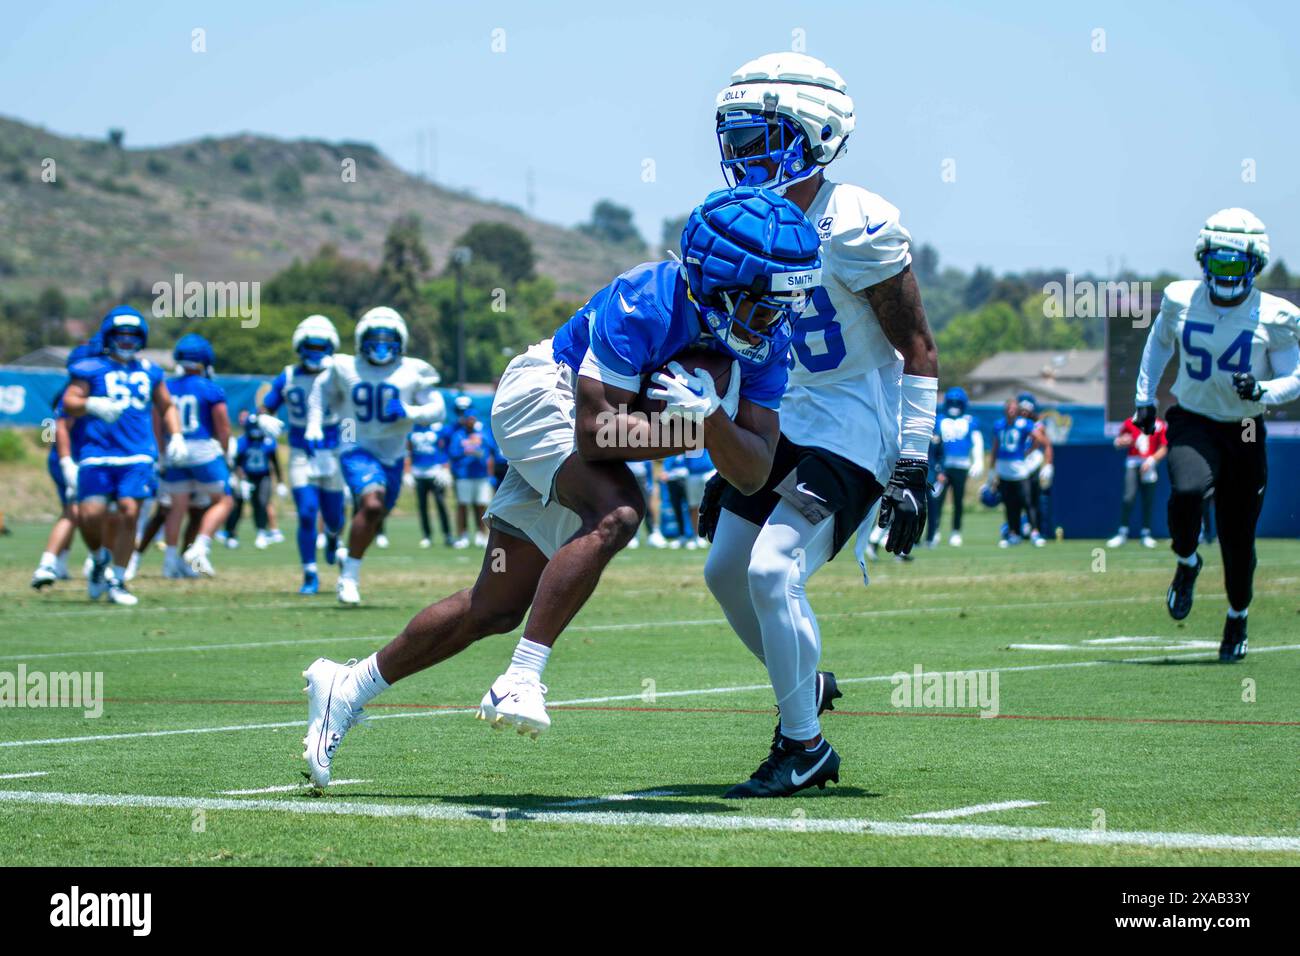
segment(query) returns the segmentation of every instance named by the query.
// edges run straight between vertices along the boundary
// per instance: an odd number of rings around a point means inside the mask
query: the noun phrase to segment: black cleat
[[[1173,620],[1182,620],[1187,617],[1192,608],[1195,583],[1204,563],[1198,554],[1197,563],[1191,566],[1179,562],[1176,572],[1167,594],[1167,607]]]
[[[791,740],[778,734],[769,755],[748,780],[729,789],[723,796],[729,799],[785,797],[814,786],[824,790],[827,782],[839,782],[840,757],[824,738],[814,750],[807,750],[801,742]]]
[[[818,671],[816,675],[816,690],[817,712],[819,716],[824,712],[834,710],[833,701],[842,698],[843,694],[838,688],[834,673]]]
[[[1248,650],[1247,619],[1243,617],[1238,618],[1226,617],[1222,641],[1219,652],[1219,661],[1226,663],[1233,663],[1244,659]]]

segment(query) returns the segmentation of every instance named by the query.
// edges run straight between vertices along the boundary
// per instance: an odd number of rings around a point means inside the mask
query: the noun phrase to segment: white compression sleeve
[[[937,403],[937,378],[904,373],[901,384],[900,435],[900,458],[928,460],[931,437],[934,431]]]
[[[722,608],[730,625],[748,649],[763,663],[764,659],[762,630],[750,596],[748,576],[752,549],[761,528],[723,508],[720,515],[704,570],[707,586]]]

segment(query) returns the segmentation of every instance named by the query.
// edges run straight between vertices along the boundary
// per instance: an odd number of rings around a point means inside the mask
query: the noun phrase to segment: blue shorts
[[[92,498],[144,500],[156,496],[155,470],[152,461],[119,465],[83,465],[79,467],[77,495],[78,500],[85,501]]]
[[[52,456],[47,459],[48,472],[58,492],[61,504],[65,506],[76,501],[75,489],[71,495],[64,479],[62,468],[57,457]]]
[[[382,488],[385,493],[385,511],[391,510],[398,499],[402,488],[403,460],[399,459],[395,465],[387,466],[370,453],[359,448],[352,448],[340,456],[340,463],[343,476],[355,500],[360,498],[364,493]]]
[[[170,493],[193,493],[204,491],[215,493],[219,487],[224,494],[228,489],[229,469],[225,458],[220,457],[199,465],[180,467],[169,467],[165,470],[162,480],[164,490]]]

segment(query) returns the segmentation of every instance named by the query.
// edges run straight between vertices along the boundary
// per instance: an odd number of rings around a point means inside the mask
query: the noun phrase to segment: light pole
[[[464,318],[463,275],[465,267],[469,265],[472,257],[471,248],[459,246],[452,249],[452,263],[455,276],[455,304],[457,324],[457,389],[463,390],[466,378],[465,323]]]

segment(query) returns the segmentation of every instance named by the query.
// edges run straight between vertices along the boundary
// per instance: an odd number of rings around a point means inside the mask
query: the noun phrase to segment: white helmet
[[[388,365],[406,350],[408,338],[408,331],[405,321],[398,312],[388,307],[375,307],[363,314],[355,330],[356,351],[373,365]]]
[[[742,65],[732,75],[730,84],[717,95],[717,129],[724,173],[731,185],[763,186],[783,193],[786,187],[819,171],[840,155],[855,126],[854,107],[843,78],[820,60],[802,53],[784,52],[765,55]],[[775,167],[775,171],[763,168],[763,163]]]
[[[1234,207],[1221,210],[1209,217],[1198,235],[1195,253],[1206,281],[1217,299],[1228,303],[1243,299],[1251,290],[1254,279],[1267,265],[1270,249],[1265,224],[1249,210]]]
[[[292,343],[295,353],[299,355],[303,367],[312,371],[319,370],[327,357],[333,355],[339,347],[339,337],[332,321],[324,315],[314,314],[300,321],[293,334]]]

